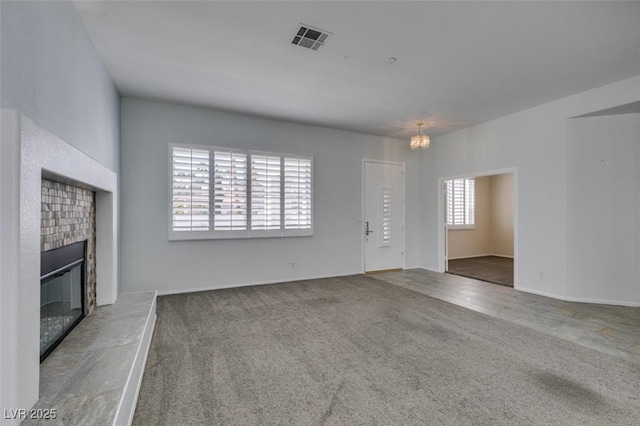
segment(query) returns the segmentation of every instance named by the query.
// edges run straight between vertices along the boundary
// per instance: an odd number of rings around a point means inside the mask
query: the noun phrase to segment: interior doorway
[[[365,273],[394,270],[400,270],[404,268],[405,233],[404,225],[405,213],[404,208],[405,204],[404,199],[404,164],[365,160],[363,167],[363,225],[362,234],[364,250],[363,268]]]
[[[450,273],[511,287],[515,287],[516,247],[516,187],[515,170],[481,175],[459,177],[442,180],[443,219],[441,223],[444,235],[444,271]]]

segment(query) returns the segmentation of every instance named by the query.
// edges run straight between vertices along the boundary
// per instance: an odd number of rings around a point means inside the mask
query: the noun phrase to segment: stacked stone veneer
[[[42,217],[41,232],[41,251],[46,251],[86,240],[85,267],[85,314],[89,314],[96,305],[96,237],[95,192],[68,184],[42,179],[41,206]]]

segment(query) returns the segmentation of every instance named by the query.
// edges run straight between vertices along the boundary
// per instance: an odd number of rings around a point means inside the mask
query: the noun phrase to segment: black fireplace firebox
[[[41,253],[41,290],[40,313],[40,361],[41,363],[84,317],[85,285],[85,255],[86,241],[76,243]]]

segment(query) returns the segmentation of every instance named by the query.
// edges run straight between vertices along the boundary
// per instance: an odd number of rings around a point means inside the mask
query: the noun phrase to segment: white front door
[[[363,227],[364,249],[364,272],[369,272],[403,268],[404,264],[405,233],[404,226],[404,165],[365,161],[364,166],[364,220]]]

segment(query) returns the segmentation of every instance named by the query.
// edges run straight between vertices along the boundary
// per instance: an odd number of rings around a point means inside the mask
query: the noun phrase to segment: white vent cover
[[[295,36],[293,37],[292,44],[313,50],[318,50],[332,34],[330,32],[309,26],[305,24],[300,24],[300,27]]]

